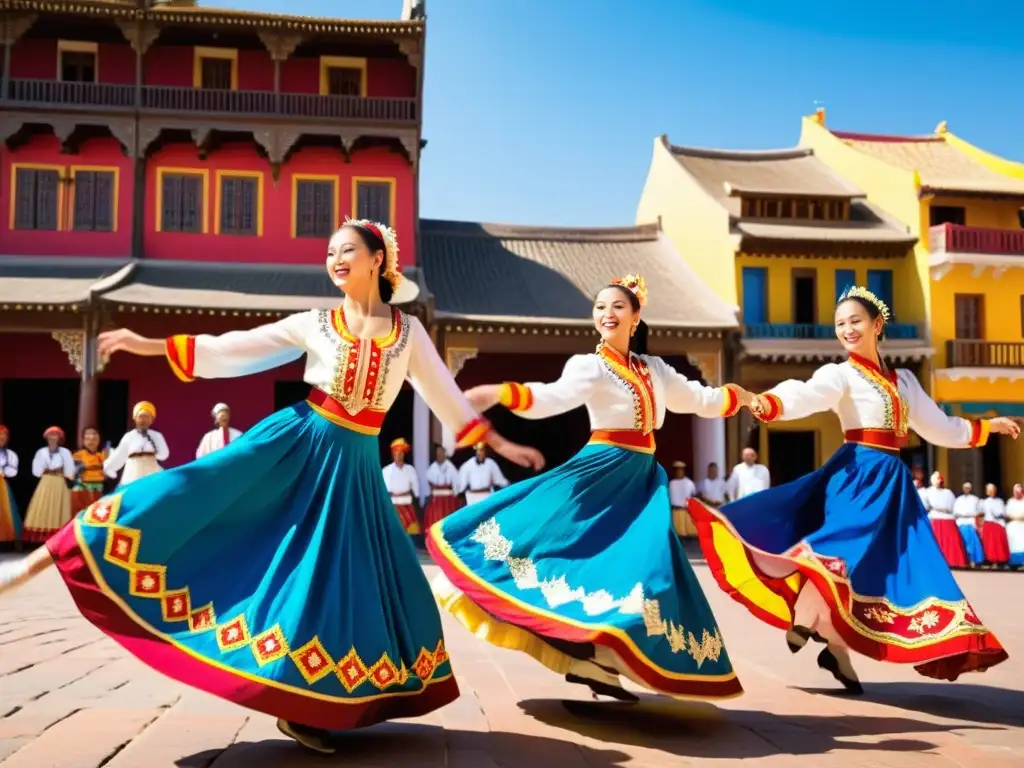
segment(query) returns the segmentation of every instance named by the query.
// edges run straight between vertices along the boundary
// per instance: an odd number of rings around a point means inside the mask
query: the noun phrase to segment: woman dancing
[[[423,398],[465,446],[483,439],[506,458],[523,465],[541,466],[540,453],[502,439],[465,399],[418,319],[387,306],[400,279],[394,233],[383,224],[348,220],[329,242],[326,265],[331,280],[346,296],[338,309],[303,312],[255,329],[210,336],[146,339],[124,329],[101,334],[100,351],[165,356],[180,379],[238,377],[270,369],[306,356],[305,380],[313,387],[307,400],[271,415],[231,444],[190,464],[141,478],[90,506],[36,555],[18,563],[5,580],[19,582],[55,561],[82,614],[144,662],[182,682],[278,718],[281,731],[315,751],[333,752],[327,731],[365,726],[392,718],[419,716],[456,699],[458,691],[444,643],[439,615],[413,547],[398,520],[382,480],[376,436],[407,375]]]
[[[665,472],[654,459],[654,431],[663,424],[666,410],[709,417],[728,416],[738,411],[739,388],[710,388],[687,380],[659,358],[645,355],[646,326],[639,320],[647,290],[641,277],[628,276],[601,290],[594,303],[593,320],[602,340],[595,353],[571,357],[558,381],[546,384],[508,384],[477,387],[466,394],[480,411],[499,403],[522,416],[540,420],[586,404],[593,432],[589,444],[562,466],[499,491],[483,501],[452,514],[431,528],[426,539],[430,553],[443,571],[432,584],[440,603],[476,635],[498,646],[523,651],[568,680],[589,686],[594,693],[634,702],[636,697],[622,688],[621,675],[652,690],[683,698],[726,698],[742,693],[716,622],[672,524]]]
[[[789,380],[752,400],[751,409],[762,421],[791,420],[832,409],[839,416],[847,441],[822,468],[796,480],[713,510],[695,499],[689,503],[708,562],[720,586],[762,620],[787,631],[787,641],[794,654],[811,638],[827,644],[817,663],[853,693],[862,692],[847,649],[884,661],[913,664],[921,675],[953,681],[963,672],[984,669],[1007,659],[1007,653],[966,602],[938,547],[919,495],[898,452],[911,428],[931,444],[954,448],[983,446],[991,432],[1018,437],[1018,425],[1006,417],[974,422],[946,416],[932,401],[909,370],[890,370],[878,353],[890,310],[874,294],[858,286],[842,295],[835,311],[835,330],[849,357],[844,363],[823,365],[808,382]]]

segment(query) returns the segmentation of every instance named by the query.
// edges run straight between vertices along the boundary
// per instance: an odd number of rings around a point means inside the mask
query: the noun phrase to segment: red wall
[[[193,86],[194,46],[161,46],[159,41],[146,52],[143,61],[143,82],[148,85],[189,87]],[[54,80],[58,77],[58,48],[56,39],[23,38],[12,47],[11,76],[15,78]],[[370,59],[367,63],[367,95],[371,97],[414,97],[416,93],[416,70],[404,59]],[[100,43],[98,49],[99,83],[130,84],[135,81],[135,54],[128,44]],[[239,90],[273,91],[273,63],[266,49],[239,49],[238,54],[238,86]],[[292,57],[281,64],[281,92],[318,94],[320,65],[317,57]],[[338,55],[344,55],[343,43],[339,48]]]
[[[352,181],[354,177],[384,177],[397,179],[395,223],[399,238],[401,265],[415,264],[413,200],[414,177],[408,161],[400,154],[381,148],[370,148],[353,152],[348,164],[339,149],[309,148],[296,151],[282,167],[277,182],[273,180],[268,163],[250,142],[222,146],[201,161],[193,144],[169,145],[152,154],[148,160],[144,248],[146,257],[211,261],[252,261],[268,263],[320,263],[324,258],[326,243],[320,239],[291,237],[292,196],[292,175],[298,173],[338,176],[338,222],[352,213]],[[157,171],[159,167],[204,169],[209,173],[210,199],[206,202],[208,229],[207,235],[157,232],[156,195]],[[215,235],[216,171],[222,171],[259,171],[263,173],[263,237]]]
[[[128,257],[131,251],[133,162],[125,156],[118,141],[112,138],[91,139],[83,143],[77,155],[61,154],[59,141],[52,135],[35,136],[31,142],[12,151],[0,142],[0,251],[10,254],[29,255],[51,255],[74,254],[90,256],[105,256]],[[64,231],[11,230],[12,195],[12,163],[29,163],[61,166],[65,177],[69,176],[71,167],[86,169],[90,166],[118,167],[118,192],[116,204],[116,226],[114,232],[90,232],[74,231],[69,185],[64,185],[63,206]]]

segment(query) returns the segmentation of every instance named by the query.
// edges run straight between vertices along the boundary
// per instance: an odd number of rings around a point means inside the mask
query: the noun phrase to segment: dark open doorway
[[[796,479],[816,469],[816,432],[810,431],[770,430],[768,434],[768,459],[772,485],[777,486]]]

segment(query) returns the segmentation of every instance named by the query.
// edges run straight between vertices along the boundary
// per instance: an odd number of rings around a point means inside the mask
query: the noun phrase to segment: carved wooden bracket
[[[717,352],[699,352],[686,355],[689,363],[698,369],[701,373],[703,379],[710,386],[721,386],[721,355]]]
[[[36,14],[4,14],[0,27],[3,31],[2,44],[6,46],[12,46],[25,34],[38,18]]]
[[[407,59],[410,65],[419,70],[422,63],[422,50],[419,41],[414,39],[404,39],[399,42],[399,50]]]
[[[136,22],[116,21],[117,25],[132,48],[138,55],[144,55],[160,35],[160,28],[154,23],[140,21]]]
[[[299,34],[289,33],[279,33],[266,31],[262,31],[257,34],[273,60],[280,61],[285,61],[293,54],[295,50],[303,41],[303,36]]]
[[[465,363],[477,357],[479,350],[475,348],[461,347],[451,347],[446,349],[446,364],[453,376],[456,378],[463,368]]]
[[[52,129],[55,136],[59,140],[61,147],[61,152],[66,154],[69,150],[68,141],[75,130],[77,126],[76,120],[73,118],[50,117],[47,121]]]
[[[134,157],[135,153],[135,124],[134,120],[124,120],[112,119],[108,121],[108,126],[111,133],[122,145],[125,155],[129,157]]]
[[[62,350],[77,373],[82,373],[85,356],[85,334],[80,331],[53,331],[52,336],[60,345]],[[107,362],[101,358],[96,360],[95,373],[101,373]]]
[[[194,143],[198,151],[200,159],[206,159],[206,153],[210,137],[212,132],[212,128],[208,126],[201,126],[190,131]]]
[[[0,142],[5,141],[19,131],[26,121],[21,117],[8,117],[0,117]]]
[[[160,124],[154,124],[140,123],[138,131],[138,157],[141,158],[145,157],[151,144],[158,138],[162,130]]]
[[[271,165],[272,177],[276,181],[278,177],[280,166],[300,136],[300,132],[296,130],[265,129],[253,131],[253,137],[266,151]]]

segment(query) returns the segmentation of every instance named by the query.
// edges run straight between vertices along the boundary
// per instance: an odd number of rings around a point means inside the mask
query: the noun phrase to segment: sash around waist
[[[644,433],[638,430],[593,430],[588,445],[608,445],[627,450],[644,453],[654,453],[655,449],[654,432]]]
[[[350,414],[341,403],[328,393],[313,387],[306,401],[309,406],[319,415],[337,425],[358,433],[366,435],[379,435],[386,413],[385,411],[369,408],[365,408],[355,414]]]
[[[863,445],[886,451],[898,453],[907,443],[907,437],[898,435],[894,430],[866,428],[862,429],[851,429],[844,432],[844,442]]]

